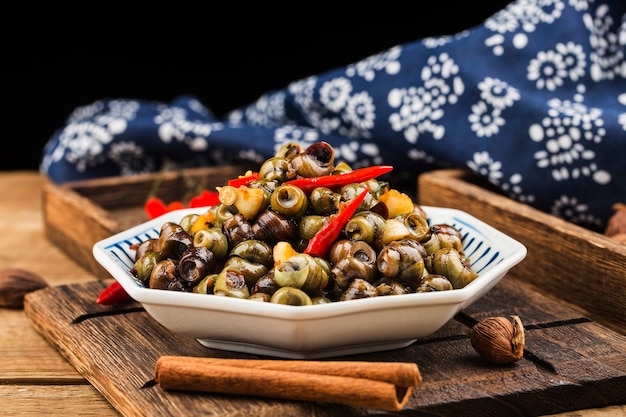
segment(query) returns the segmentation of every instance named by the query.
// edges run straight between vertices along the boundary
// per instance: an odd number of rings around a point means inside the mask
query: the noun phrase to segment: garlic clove
[[[473,327],[470,334],[470,338],[471,344],[476,351],[480,355],[491,362],[497,364],[507,364],[515,362],[521,359],[523,355],[525,342],[524,328],[519,316],[511,316],[510,320],[504,317],[490,317],[482,320]]]

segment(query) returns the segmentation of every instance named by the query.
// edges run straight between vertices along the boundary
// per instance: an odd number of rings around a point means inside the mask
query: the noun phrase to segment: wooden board
[[[560,299],[576,305],[596,321],[626,335],[626,316],[624,306],[626,298],[626,244],[578,226],[540,211],[490,190],[487,184],[466,170],[450,169],[429,172],[421,175],[418,180],[418,200],[420,204],[456,208],[469,213],[523,243],[528,249],[526,258],[516,268],[521,279]]]
[[[415,416],[447,416],[470,415],[493,416],[533,416],[626,403],[626,337],[604,327],[568,307],[538,293],[529,285],[507,276],[484,297],[458,315],[439,331],[405,348],[392,351],[342,357],[347,360],[380,361],[413,361],[418,364],[423,378],[403,412]],[[354,408],[338,405],[189,392],[166,392],[152,382],[155,363],[160,356],[169,355],[244,358],[259,358],[253,355],[208,349],[193,339],[173,334],[155,321],[136,303],[115,307],[100,306],[93,301],[108,282],[94,282],[53,287],[28,294],[25,300],[25,312],[34,327],[124,416],[193,416],[218,415],[297,416],[306,415],[325,416],[390,415],[379,410]],[[524,359],[511,365],[499,366],[489,364],[475,353],[467,337],[473,323],[489,316],[519,314],[526,328],[526,349]]]
[[[57,246],[80,265],[101,279],[110,278],[110,274],[95,260],[92,254],[92,248],[95,243],[107,237],[148,220],[143,205],[148,197],[154,195],[168,203],[175,200],[182,200],[187,193],[196,194],[194,188],[213,190],[218,186],[226,184],[228,179],[235,178],[245,173],[250,165],[230,165],[224,166],[200,168],[144,174],[124,177],[113,177],[56,184],[46,177],[43,189],[43,213],[46,238]]]

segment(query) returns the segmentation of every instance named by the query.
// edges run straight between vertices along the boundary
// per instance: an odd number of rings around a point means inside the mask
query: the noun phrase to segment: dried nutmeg
[[[626,204],[622,203],[615,203],[612,207],[614,213],[609,220],[606,227],[605,231],[605,235],[621,242],[626,243]]]
[[[49,286],[42,277],[30,271],[17,268],[9,268],[0,271],[0,307],[19,309],[23,308],[24,296],[28,293]]]
[[[522,358],[524,349],[525,341],[524,328],[519,316],[511,316],[510,320],[504,317],[490,317],[482,320],[473,327],[470,336],[471,344],[480,355],[490,361],[497,364],[506,364],[516,362]]]

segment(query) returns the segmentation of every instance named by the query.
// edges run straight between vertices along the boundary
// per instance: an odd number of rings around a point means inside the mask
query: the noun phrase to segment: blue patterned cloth
[[[620,0],[516,0],[474,28],[448,36],[426,38],[396,46],[342,68],[292,82],[283,89],[269,92],[218,120],[195,96],[182,96],[169,103],[122,99],[101,100],[75,110],[49,141],[42,154],[41,171],[57,182],[158,171],[172,161],[179,167],[205,166],[246,161],[263,162],[287,141],[298,141],[304,146],[324,139],[337,150],[337,159],[345,161],[355,168],[375,164],[393,164],[397,175],[415,179],[422,172],[442,167],[466,167],[484,178],[513,199],[595,231],[603,230],[612,212],[613,203],[626,200],[626,1]]]

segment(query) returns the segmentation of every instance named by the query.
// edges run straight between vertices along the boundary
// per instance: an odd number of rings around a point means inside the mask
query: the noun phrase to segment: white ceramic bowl
[[[144,288],[129,271],[134,264],[134,253],[130,246],[158,235],[162,224],[167,221],[179,222],[186,213],[204,213],[206,208],[184,209],[171,212],[96,243],[93,248],[95,258],[151,316],[171,331],[195,338],[204,345],[211,348],[293,359],[312,359],[402,348],[440,329],[457,313],[487,293],[515,265],[524,260],[527,250],[522,244],[465,212],[453,209],[423,206],[431,224],[446,223],[459,228],[463,236],[463,247],[479,277],[463,288],[448,291],[386,296],[307,306],[293,306],[226,297]]]

